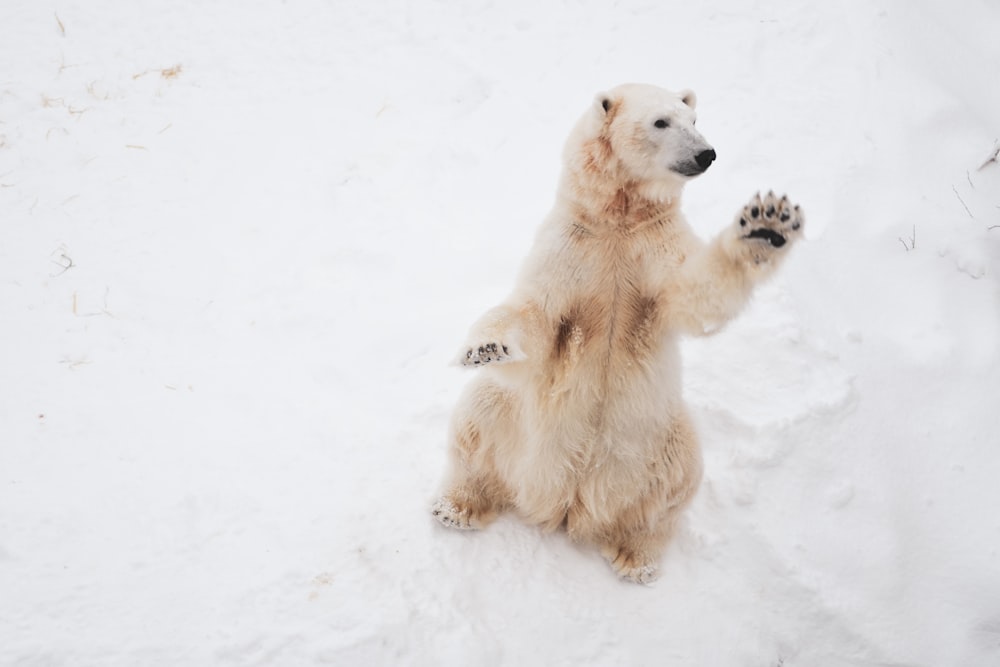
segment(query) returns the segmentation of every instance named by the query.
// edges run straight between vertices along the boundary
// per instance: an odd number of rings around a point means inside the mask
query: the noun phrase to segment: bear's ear
[[[696,107],[697,100],[697,96],[693,91],[689,89],[685,89],[680,92],[681,100],[682,98],[683,103],[693,109]]]
[[[596,95],[595,100],[595,109],[601,117],[608,115],[611,111],[615,104],[609,94],[603,92]]]

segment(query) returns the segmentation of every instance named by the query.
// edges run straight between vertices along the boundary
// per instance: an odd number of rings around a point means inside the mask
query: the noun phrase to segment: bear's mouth
[[[786,238],[779,233],[771,229],[763,227],[752,230],[745,238],[759,238],[767,240],[773,247],[782,247],[786,242]]]
[[[703,174],[707,168],[703,168],[694,162],[688,162],[673,166],[669,169],[674,172],[683,176],[691,178]]]

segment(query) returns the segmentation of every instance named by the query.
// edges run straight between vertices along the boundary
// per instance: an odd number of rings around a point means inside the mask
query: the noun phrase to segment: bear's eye
[[[662,129],[669,127],[669,121],[661,118],[655,121],[653,125],[657,128]]]

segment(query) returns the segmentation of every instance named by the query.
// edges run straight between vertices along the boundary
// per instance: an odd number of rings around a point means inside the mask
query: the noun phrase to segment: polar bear
[[[745,305],[754,286],[774,272],[803,230],[803,212],[785,197],[755,195],[720,234],[707,244],[694,235],[680,210],[683,184],[708,169],[717,154],[695,127],[696,95],[642,84],[626,84],[599,95],[571,132],[563,153],[564,166],[554,207],[542,225],[509,299],[486,313],[472,328],[458,363],[479,370],[454,409],[450,430],[450,470],[443,495],[433,506],[432,513],[444,526],[480,529],[505,510],[551,530],[563,526],[573,540],[595,544],[622,578],[644,583],[652,580],[680,513],[696,493],[702,472],[699,444],[682,400],[678,335],[715,333]]]

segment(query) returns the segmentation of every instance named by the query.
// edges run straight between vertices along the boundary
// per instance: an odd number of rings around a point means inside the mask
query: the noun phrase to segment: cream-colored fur
[[[772,272],[802,228],[802,213],[785,198],[757,197],[745,206],[735,222],[706,245],[692,233],[679,208],[684,181],[705,169],[715,153],[695,129],[694,94],[629,83],[598,96],[566,143],[563,173],[555,207],[542,226],[511,296],[474,325],[460,363],[481,368],[455,409],[450,433],[452,461],[446,492],[433,510],[443,524],[460,528],[482,528],[501,512],[514,511],[526,520],[552,529],[564,526],[572,538],[596,544],[621,576],[638,581],[650,581],[680,513],[695,494],[701,477],[700,449],[682,400],[677,334],[704,335],[718,330],[744,306],[755,284]]]

